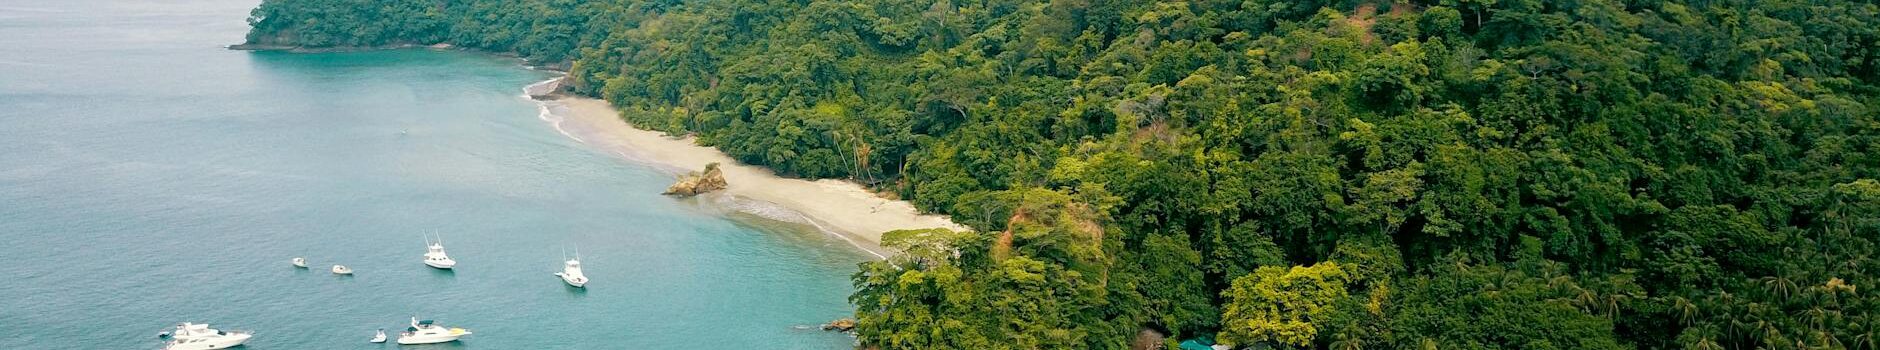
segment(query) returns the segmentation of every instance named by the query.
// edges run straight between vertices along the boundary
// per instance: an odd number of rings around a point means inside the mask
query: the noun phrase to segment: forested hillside
[[[1880,349],[1880,93],[1880,7],[1869,1],[1422,0],[1410,1],[834,0],[267,0],[253,13],[250,43],[315,47],[445,43],[571,63],[575,92],[606,98],[640,126],[696,135],[740,160],[801,177],[854,179],[952,217],[978,232],[896,231],[884,238],[905,255],[860,266],[854,296],[863,347],[886,349],[1125,349],[1151,329],[1173,340],[1210,335],[1227,344],[1343,349]]]

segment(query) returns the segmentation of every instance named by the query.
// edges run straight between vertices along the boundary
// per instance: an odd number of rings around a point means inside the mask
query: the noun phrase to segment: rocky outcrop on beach
[[[841,318],[825,324],[821,326],[821,329],[825,331],[846,332],[852,331],[856,326],[856,321],[848,318]]]
[[[682,176],[663,193],[663,194],[686,197],[724,189],[728,185],[719,169],[719,163],[714,162],[706,165],[702,172],[691,172]]]
[[[535,84],[524,87],[524,93],[532,99],[539,100],[553,100],[561,98],[563,93],[563,87],[569,79],[566,75],[562,77],[548,80]]]

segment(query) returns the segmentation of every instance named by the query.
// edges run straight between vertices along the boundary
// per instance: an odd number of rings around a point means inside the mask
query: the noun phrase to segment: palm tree
[[[1741,315],[1749,320],[1736,320],[1732,321],[1732,329],[1740,338],[1749,342],[1760,341],[1767,341],[1771,340],[1768,336],[1772,334],[1780,334],[1768,332],[1774,328],[1774,325],[1763,317],[1755,310],[1760,309],[1759,305],[1751,304],[1749,312]]]
[[[1840,341],[1837,337],[1824,331],[1816,331],[1813,335],[1814,344],[1808,344],[1806,348],[1819,349],[1847,349],[1847,346]]]
[[[1583,312],[1592,313],[1596,310],[1598,302],[1598,296],[1593,291],[1574,285],[1569,287],[1576,292],[1575,301],[1582,308]]]
[[[1823,328],[1827,320],[1839,312],[1835,311],[1830,311],[1819,306],[1815,306],[1799,312],[1799,318],[1808,320],[1813,327],[1818,330]]]
[[[1762,339],[1765,344],[1770,345],[1772,349],[1777,345],[1781,345],[1786,338],[1784,334],[1774,323],[1768,322],[1762,322]]]
[[[1679,321],[1681,325],[1689,326],[1695,319],[1698,315],[1697,306],[1684,297],[1672,297],[1673,307],[1678,312]]]
[[[1573,285],[1572,281],[1571,276],[1565,275],[1557,275],[1559,276],[1554,276],[1547,279],[1549,288],[1559,288],[1565,285]]]
[[[1559,273],[1565,270],[1564,263],[1551,260],[1544,260],[1540,263],[1541,277],[1544,279],[1550,280],[1550,287],[1554,287],[1551,282],[1555,279],[1561,277],[1568,277]]]
[[[1876,339],[1876,335],[1880,335],[1880,327],[1876,327],[1875,322],[1880,320],[1875,320],[1870,313],[1863,313],[1862,315],[1850,317],[1853,321],[1849,330],[1854,334],[1849,349],[1858,350],[1880,350],[1880,339]]]
[[[1784,276],[1778,275],[1774,276],[1764,276],[1760,280],[1764,287],[1765,291],[1783,301],[1787,301],[1798,288],[1794,281]]]
[[[1614,293],[1610,293],[1603,297],[1602,307],[1605,314],[1608,319],[1614,319],[1617,315],[1620,309],[1620,305],[1629,301],[1631,296],[1616,292]]]
[[[1691,350],[1723,350],[1723,348],[1716,340],[1709,336],[1703,336],[1694,343],[1686,347]]]
[[[1755,327],[1753,323],[1744,321],[1737,319],[1733,315],[1729,329],[1730,333],[1728,334],[1734,341],[1743,342],[1754,337],[1751,332]]]
[[[1723,348],[1716,338],[1718,334],[1717,325],[1707,323],[1698,327],[1687,328],[1686,332],[1695,338],[1685,347],[1689,350],[1723,350]]]

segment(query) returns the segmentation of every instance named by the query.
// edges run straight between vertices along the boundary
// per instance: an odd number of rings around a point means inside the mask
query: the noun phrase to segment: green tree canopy
[[[884,234],[904,256],[862,265],[854,280],[860,344],[883,349],[1126,348],[1146,329],[1179,339],[1216,334],[1237,343],[1266,339],[1309,348],[1524,348],[1875,349],[1879,238],[1880,230],[1880,6],[1868,1],[1411,0],[1407,1],[833,0],[770,1],[560,0],[266,0],[252,13],[249,43],[314,48],[447,44],[521,56],[541,64],[566,65],[572,92],[607,99],[634,125],[695,136],[744,163],[768,166],[787,176],[850,179],[964,223],[969,232],[917,231]]]

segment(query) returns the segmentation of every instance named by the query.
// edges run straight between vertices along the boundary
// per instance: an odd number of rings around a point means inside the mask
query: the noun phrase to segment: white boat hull
[[[450,258],[442,245],[440,236],[438,241],[432,243],[427,237],[427,252],[423,255],[424,259],[424,263],[428,266],[439,269],[452,269],[456,263],[455,260]]]
[[[175,340],[163,349],[167,350],[195,350],[222,349],[240,346],[252,337],[252,334],[238,333],[231,333],[225,336],[205,337]]]
[[[402,345],[425,344],[443,343],[447,342],[458,341],[460,337],[471,334],[471,332],[465,331],[459,334],[432,334],[408,336],[402,336],[397,339],[397,343]]]
[[[459,337],[453,336],[449,336],[447,337],[434,337],[416,338],[408,337],[399,339],[396,343],[403,345],[426,344],[443,343],[448,342],[457,341]]]
[[[588,280],[583,276],[576,276],[563,273],[555,273],[555,275],[563,280],[568,285],[579,288],[583,288]]]

